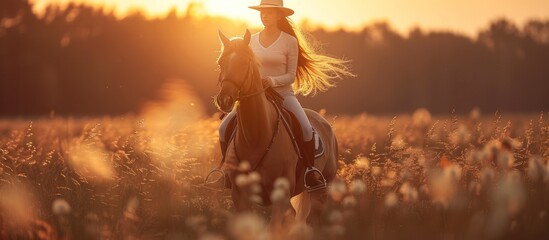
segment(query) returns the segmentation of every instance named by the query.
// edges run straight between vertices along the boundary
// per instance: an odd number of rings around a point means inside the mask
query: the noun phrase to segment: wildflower
[[[388,171],[387,174],[387,178],[391,179],[395,179],[395,178],[397,174],[397,172],[395,171]]]
[[[478,121],[481,115],[481,112],[479,107],[476,107],[472,109],[469,115],[469,120],[474,121]]]
[[[369,160],[365,157],[358,157],[360,158],[356,159],[354,163],[357,168],[367,170],[369,167]]]
[[[537,156],[534,156],[529,159],[528,168],[528,177],[534,181],[542,180],[546,179],[549,174],[548,170],[543,164],[542,160]]]
[[[406,142],[405,144],[404,138],[402,134],[397,134],[393,139],[391,143],[391,148],[397,150],[402,149],[406,147]]]
[[[419,156],[417,160],[419,165],[423,167],[423,168],[427,168],[428,167],[428,163],[426,158],[423,154]]]
[[[343,214],[338,210],[332,210],[329,215],[328,217],[330,222],[335,224],[343,222]]]
[[[332,183],[328,185],[328,189],[327,189],[329,194],[332,198],[333,200],[337,202],[341,201],[343,197],[346,192],[346,186],[345,184],[342,180],[338,179],[337,179],[332,182]]]
[[[380,185],[384,187],[391,187],[395,184],[395,180],[393,179],[387,178],[380,180]]]
[[[398,198],[396,194],[393,192],[391,192],[385,196],[385,202],[384,200],[385,205],[387,208],[391,208],[395,206],[398,202]]]
[[[515,215],[519,213],[521,209],[525,202],[526,198],[525,191],[520,181],[520,175],[513,173],[506,176],[502,181],[500,187],[496,191],[496,201],[502,201],[496,204],[502,204],[509,215]]]
[[[273,203],[276,203],[281,202],[285,200],[287,196],[287,191],[281,188],[275,188],[271,193],[270,198]]]
[[[259,204],[261,204],[263,201],[263,199],[259,196],[255,194],[251,194],[253,195],[250,195],[249,200],[254,203]]]
[[[349,186],[349,191],[353,194],[358,195],[362,195],[366,190],[366,184],[360,179],[356,179],[352,181]]]
[[[260,182],[261,177],[259,173],[255,171],[253,172],[251,172],[248,177],[250,182],[252,183],[256,183]]]
[[[139,206],[139,199],[135,196],[130,198],[129,199],[123,214],[125,218],[136,221],[140,219],[139,218],[137,214],[137,210]]]
[[[247,161],[243,161],[239,163],[238,170],[242,172],[246,172],[250,170],[251,168],[251,166],[249,162]]]
[[[379,166],[376,166],[372,167],[372,175],[376,176],[380,174],[381,174],[381,168]]]
[[[243,187],[247,186],[250,182],[248,176],[245,174],[240,174],[235,178],[235,182],[237,186],[242,188]]]
[[[449,137],[450,142],[455,145],[462,145],[468,143],[471,137],[471,134],[467,127],[468,126],[461,124],[456,131],[452,132]]]
[[[15,186],[5,185],[0,187],[0,209],[6,218],[3,219],[8,219],[18,224],[22,225],[30,223],[34,214],[31,207],[32,205],[31,194],[23,185],[17,184]]]
[[[283,177],[280,177],[276,179],[274,183],[274,188],[277,189],[289,190],[290,189],[290,185],[289,180]]]
[[[52,204],[52,211],[55,215],[62,216],[67,215],[70,213],[71,209],[70,205],[66,200],[59,198],[55,200],[54,200]]]
[[[491,165],[496,160],[495,158],[499,153],[502,149],[501,142],[497,140],[492,140],[485,144],[482,150],[482,155],[483,159],[482,164],[485,165]]]
[[[425,128],[429,126],[431,124],[432,118],[430,113],[427,109],[423,108],[419,108],[415,110],[412,116],[412,119],[413,125],[419,128]]]
[[[356,206],[357,202],[356,198],[352,195],[347,195],[349,196],[344,197],[342,201],[342,204],[344,207],[351,208],[355,206]]]
[[[413,187],[408,183],[410,182],[406,182],[400,187],[399,191],[403,196],[403,200],[406,202],[412,202],[417,200],[418,196],[418,191]]]
[[[70,163],[75,169],[78,173],[84,176],[94,179],[98,177],[107,180],[111,180],[115,177],[115,173],[112,164],[104,157],[109,155],[107,152],[103,143],[98,143],[94,145],[84,143],[79,139],[70,141],[68,148],[68,151]]]
[[[441,173],[440,172],[436,173],[431,177],[429,182],[430,184],[430,195],[433,202],[442,204],[446,209],[449,205],[451,200],[453,200],[456,193],[457,189],[455,178],[451,178],[452,174],[449,174],[445,172]]]
[[[444,176],[452,181],[459,181],[459,180],[461,177],[461,167],[457,164],[452,164],[445,168],[444,169]]]
[[[257,215],[252,213],[245,213],[243,214],[236,215],[232,221],[229,221],[229,232],[235,239],[244,240],[260,239],[265,233],[265,228],[266,224],[264,219]]]

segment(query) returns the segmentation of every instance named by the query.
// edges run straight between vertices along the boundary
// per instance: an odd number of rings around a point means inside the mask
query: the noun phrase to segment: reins
[[[251,171],[252,171],[256,170],[258,166],[260,166],[270,150],[275,140],[280,127],[280,124],[282,116],[281,115],[281,111],[278,106],[273,100],[268,101],[271,102],[274,106],[277,111],[277,118],[276,127],[271,138],[271,140],[269,144],[264,152],[262,156],[259,160],[256,165],[252,167]],[[240,162],[240,158],[238,154],[236,144],[233,144],[233,146],[237,162]],[[237,132],[238,131],[235,131],[235,136]],[[238,122],[238,118],[237,117],[237,120]],[[238,113],[237,116],[238,117]]]
[[[270,99],[268,101],[273,104],[277,112],[277,120],[276,127],[274,131],[269,144],[262,155],[257,164],[253,167],[251,171],[254,171],[263,161],[269,152],[275,140],[280,128],[281,118],[282,120],[282,114],[281,110],[276,102],[278,100],[279,102],[284,99],[278,99],[274,96]],[[227,78],[221,78],[221,74],[220,72],[218,83],[218,85],[222,85],[225,81],[234,85],[238,88],[238,95],[235,101],[241,101],[260,94],[265,92],[271,86],[267,86],[259,90],[245,95],[241,95],[244,84],[240,85],[231,79]],[[226,154],[224,154],[218,166],[209,172],[204,181],[204,185],[206,184],[209,177],[212,173],[216,172],[220,172],[223,176],[223,181],[225,186],[225,173],[221,168],[226,160]],[[253,63],[250,59],[250,63],[248,66],[248,74],[246,75],[246,79],[253,79],[253,67],[251,72],[250,69]],[[235,154],[237,162],[240,162],[240,158],[237,151],[236,144],[233,144]],[[239,131],[234,131],[229,139],[236,139],[236,133]],[[237,122],[240,116],[237,114]],[[230,145],[230,142],[226,143]]]

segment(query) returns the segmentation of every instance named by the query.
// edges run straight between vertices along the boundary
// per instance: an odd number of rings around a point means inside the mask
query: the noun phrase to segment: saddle
[[[266,89],[266,96],[270,102],[274,104],[281,116],[281,120],[292,141],[294,148],[300,159],[297,163],[296,170],[296,179],[301,179],[305,179],[307,175],[317,171],[320,175],[324,182],[324,188],[326,184],[326,181],[319,170],[315,168],[309,168],[303,158],[303,153],[302,155],[304,144],[301,126],[296,116],[290,111],[283,107],[283,102],[284,98],[273,89],[270,87]],[[225,161],[225,153],[220,163],[215,169],[211,170],[205,178],[204,183],[201,187],[216,191],[224,191],[221,189],[217,189],[211,188],[206,185],[211,174],[218,172],[223,175],[223,185],[226,187],[227,176],[221,168]],[[233,141],[237,128],[237,117],[229,120],[226,129],[224,142],[229,146],[231,141]],[[315,146],[314,160],[315,160],[324,155],[324,143],[313,127],[313,135]],[[320,188],[315,188],[319,186],[308,186],[304,180],[304,187],[310,192],[322,189],[322,185]],[[222,119],[227,115],[223,114],[219,117]]]
[[[277,92],[271,88],[266,89],[266,95],[268,99],[273,101],[278,107],[281,111],[282,115],[283,123],[291,136],[292,141],[294,141],[294,146],[298,146],[297,152],[300,156],[303,149],[303,137],[301,125],[299,121],[295,115],[290,111],[283,107],[283,97]],[[226,128],[225,138],[224,140],[228,145],[232,140],[233,136],[234,136],[237,129],[237,123],[236,118],[231,118]],[[313,134],[315,141],[315,159],[321,157],[324,153],[324,144],[322,140],[318,134],[316,134],[316,129],[313,126],[313,131],[315,134]],[[224,113],[220,118],[222,119],[225,115]]]

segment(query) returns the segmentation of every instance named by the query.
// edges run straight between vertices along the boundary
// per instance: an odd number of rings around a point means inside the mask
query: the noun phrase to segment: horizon
[[[297,23],[304,23],[313,28],[321,28],[331,31],[342,29],[349,31],[360,31],[367,25],[377,22],[387,22],[394,30],[403,35],[407,35],[413,29],[417,28],[430,31],[444,31],[474,37],[482,30],[487,28],[489,23],[500,18],[504,18],[521,27],[528,21],[534,19],[549,20],[549,1],[531,0],[527,2],[515,0],[509,0],[493,6],[491,1],[478,2],[471,0],[460,1],[454,0],[441,3],[429,3],[429,0],[419,0],[413,3],[400,0],[385,1],[377,0],[362,1],[358,0],[334,6],[329,0],[300,0],[303,4],[286,0],[285,6],[294,9],[296,13],[289,17]],[[189,4],[194,3],[199,5],[198,15],[217,17],[225,17],[235,20],[244,22],[254,29],[262,26],[256,11],[247,8],[247,6],[259,4],[257,0],[236,0],[232,1],[218,0],[204,0],[200,1],[186,0],[182,1],[170,0],[158,0],[154,2],[142,0],[31,0],[35,12],[40,15],[47,5],[52,3],[64,6],[69,3],[83,3],[109,11],[113,11],[116,17],[121,18],[136,11],[142,11],[148,19],[165,17],[174,7],[178,16],[183,16]],[[322,17],[331,12],[339,13],[343,12],[346,14],[336,14],[329,20]],[[454,12],[440,13],[443,8],[453,8]],[[474,14],[465,18],[460,17],[466,12]],[[477,8],[471,8],[473,1]]]

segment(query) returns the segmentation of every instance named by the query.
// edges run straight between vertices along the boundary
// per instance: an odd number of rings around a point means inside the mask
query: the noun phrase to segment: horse
[[[238,101],[235,118],[237,122],[236,132],[232,141],[228,144],[225,161],[228,167],[228,177],[231,183],[231,194],[235,209],[239,212],[249,210],[249,202],[245,190],[234,182],[239,174],[237,166],[243,161],[248,161],[251,170],[259,173],[261,190],[261,205],[268,206],[272,205],[269,197],[276,179],[281,178],[287,179],[289,183],[289,196],[285,201],[289,207],[282,213],[273,208],[271,221],[284,221],[290,216],[288,221],[307,223],[315,225],[319,223],[322,202],[326,196],[326,188],[320,191],[310,192],[304,190],[303,181],[303,174],[296,174],[299,167],[299,156],[294,147],[289,131],[285,131],[280,120],[280,114],[273,102],[268,99],[259,74],[259,64],[249,46],[251,35],[248,29],[243,38],[237,37],[229,39],[218,30],[218,34],[222,47],[222,51],[217,61],[220,73],[218,83],[220,90],[214,97],[214,103],[219,110],[226,113],[232,111]],[[316,159],[314,165],[324,176],[327,183],[331,182],[336,176],[338,151],[336,138],[330,124],[318,112],[305,108],[305,112],[316,132],[324,143],[324,154]]]

